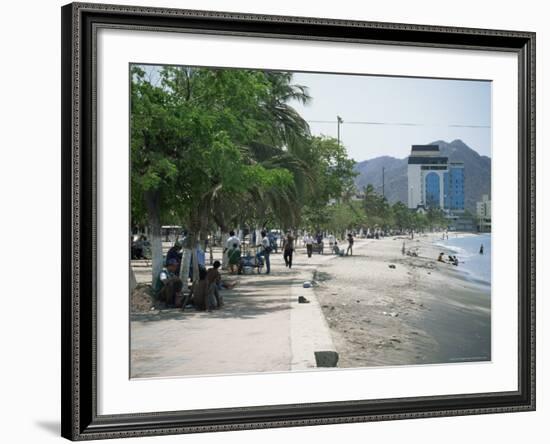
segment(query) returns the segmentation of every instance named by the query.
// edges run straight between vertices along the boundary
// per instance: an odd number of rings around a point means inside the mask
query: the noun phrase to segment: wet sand
[[[359,367],[479,361],[489,361],[491,357],[491,298],[489,285],[471,281],[458,267],[436,261],[438,253],[445,250],[432,244],[433,240],[441,237],[437,234],[418,237],[413,240],[397,237],[390,237],[379,240],[357,240],[353,256],[333,259],[320,266],[315,273],[315,291],[321,305],[332,334],[333,340],[340,357],[339,367]],[[417,251],[418,257],[402,255],[401,251],[404,240],[407,250]]]

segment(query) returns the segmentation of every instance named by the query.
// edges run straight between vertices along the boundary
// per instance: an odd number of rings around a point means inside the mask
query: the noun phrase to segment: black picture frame
[[[524,411],[535,410],[535,33],[527,32],[293,17],[77,3],[62,7],[62,79],[62,332],[62,436],[71,440],[79,440],[324,424]],[[143,413],[102,416],[97,414],[96,357],[96,247],[95,80],[95,47],[96,31],[99,27],[207,33],[362,43],[368,43],[511,52],[517,54],[519,69],[519,134],[517,155],[519,160],[519,239],[518,293],[519,309],[518,350],[519,378],[517,391],[505,392],[356,401]]]

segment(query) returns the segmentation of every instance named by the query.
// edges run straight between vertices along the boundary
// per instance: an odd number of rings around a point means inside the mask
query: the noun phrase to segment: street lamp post
[[[382,192],[384,199],[385,197],[385,167],[382,167]]]
[[[338,146],[340,146],[340,124],[344,123],[343,122],[343,119],[339,116],[337,116],[337,136]]]

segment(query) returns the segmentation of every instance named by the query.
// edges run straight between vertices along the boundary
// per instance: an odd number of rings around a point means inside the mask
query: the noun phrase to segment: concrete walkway
[[[132,378],[163,377],[299,370],[309,369],[317,367],[315,352],[335,352],[330,332],[319,304],[312,288],[303,288],[304,281],[310,281],[317,266],[329,260],[339,260],[335,256],[314,254],[310,259],[301,248],[294,258],[293,268],[289,270],[284,265],[281,253],[271,255],[271,275],[239,275],[237,286],[232,290],[222,291],[226,305],[220,310],[208,312],[169,310],[131,316],[131,374]],[[305,296],[311,302],[303,304],[298,303],[298,296]]]

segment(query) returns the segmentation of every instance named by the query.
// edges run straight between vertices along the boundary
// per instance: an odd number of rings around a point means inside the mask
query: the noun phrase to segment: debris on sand
[[[147,313],[151,311],[154,307],[154,302],[153,291],[151,285],[147,284],[138,284],[131,294],[130,302],[131,308],[131,313]]]
[[[385,316],[397,317],[400,315],[396,312],[387,312],[385,311],[381,313]]]
[[[312,283],[308,281],[305,281],[303,284],[303,288],[308,288],[312,287]]]

